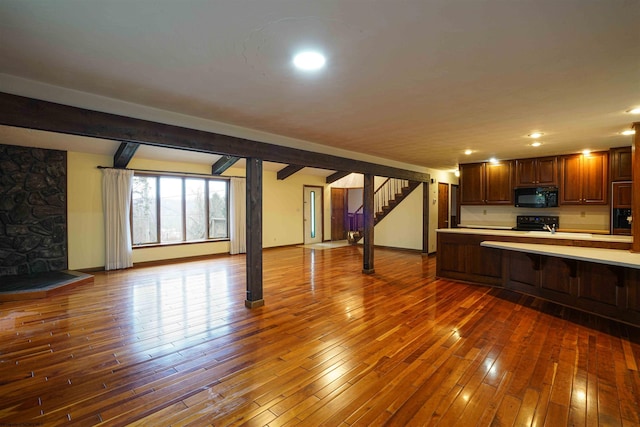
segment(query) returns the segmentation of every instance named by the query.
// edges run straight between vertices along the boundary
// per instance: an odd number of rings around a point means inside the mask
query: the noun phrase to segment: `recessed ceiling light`
[[[633,135],[637,132],[635,130],[631,129],[623,131],[619,134],[624,135]]]
[[[326,61],[325,57],[321,54],[317,52],[311,51],[306,51],[298,54],[293,58],[293,62],[295,66],[299,69],[307,71],[312,71],[320,69],[325,65]]]
[[[498,163],[498,160],[494,157],[493,157],[489,159],[490,163],[494,164]]]
[[[530,145],[534,147],[538,147],[542,145],[542,142],[537,141],[530,144]]]
[[[543,133],[539,132],[534,132],[528,135],[528,136],[535,139],[539,138],[544,135]]]
[[[586,149],[582,151],[582,154],[586,156],[589,156],[591,152],[589,149]]]
[[[627,113],[632,114],[640,114],[640,107],[637,107],[626,111]]]
[[[469,155],[473,153],[473,151],[469,149],[465,150],[464,154],[467,155]]]

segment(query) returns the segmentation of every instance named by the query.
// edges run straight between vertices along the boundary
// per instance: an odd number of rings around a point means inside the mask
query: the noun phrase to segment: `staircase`
[[[374,193],[374,226],[387,216],[405,198],[416,188],[421,184],[417,181],[404,180],[393,178],[389,178],[377,188]],[[356,244],[363,237],[364,221],[363,206],[361,206],[353,213],[348,214],[349,229],[347,234],[349,243]]]

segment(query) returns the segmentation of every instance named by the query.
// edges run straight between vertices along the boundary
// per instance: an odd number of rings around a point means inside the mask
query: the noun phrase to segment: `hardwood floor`
[[[0,303],[0,425],[106,425],[185,426],[216,425],[289,426],[462,425],[498,426],[525,425],[640,425],[640,330],[509,291],[435,279],[435,259],[408,252],[379,249],[375,251],[376,275],[362,275],[362,248],[350,246],[327,250],[292,247],[264,251],[264,308],[245,309],[244,255],[186,263],[96,274],[94,282],[41,300]]]

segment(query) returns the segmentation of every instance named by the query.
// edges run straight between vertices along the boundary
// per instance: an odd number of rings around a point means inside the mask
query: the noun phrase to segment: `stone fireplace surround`
[[[5,276],[28,275],[52,271],[66,270],[68,265],[67,210],[67,153],[63,151],[23,147],[0,144],[0,277]]]

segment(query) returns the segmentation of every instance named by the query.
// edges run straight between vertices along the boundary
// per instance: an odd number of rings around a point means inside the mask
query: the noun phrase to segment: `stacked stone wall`
[[[66,208],[67,194],[67,153],[63,151],[4,145],[0,145],[0,276],[31,274],[40,272],[66,270],[68,265],[67,242],[67,215]]]

